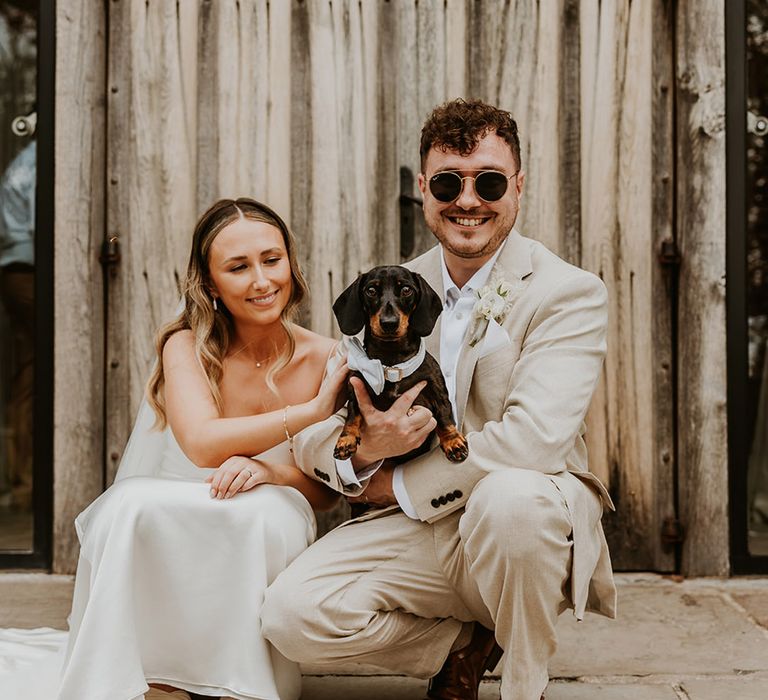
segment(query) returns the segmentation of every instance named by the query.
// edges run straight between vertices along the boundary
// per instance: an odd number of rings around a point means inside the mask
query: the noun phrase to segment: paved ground
[[[700,579],[679,582],[653,575],[619,575],[619,620],[611,621],[591,615],[582,623],[576,623],[570,614],[563,615],[559,624],[560,648],[550,667],[551,680],[546,700],[768,700],[768,578]],[[23,574],[0,574],[0,626],[32,627],[46,625],[64,629],[71,587],[71,578]],[[424,681],[389,676],[341,675],[372,671],[364,668],[340,668],[337,676],[316,676],[311,667],[306,668],[303,700],[423,700]],[[483,685],[480,700],[498,700],[498,680],[491,675]]]

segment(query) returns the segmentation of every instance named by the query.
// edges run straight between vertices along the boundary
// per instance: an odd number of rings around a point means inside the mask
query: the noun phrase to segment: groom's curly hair
[[[432,148],[444,151],[454,151],[463,156],[471,154],[477,147],[480,140],[490,133],[495,133],[509,145],[516,162],[517,168],[521,168],[520,144],[517,124],[510,112],[503,110],[479,100],[466,100],[459,98],[436,107],[427,118],[421,131],[420,148],[421,170],[424,171],[427,155]]]

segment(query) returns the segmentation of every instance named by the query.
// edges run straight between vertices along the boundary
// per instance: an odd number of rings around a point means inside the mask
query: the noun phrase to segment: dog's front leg
[[[349,384],[349,398],[347,404],[348,413],[344,427],[337,441],[334,451],[334,457],[337,459],[348,459],[356,453],[357,447],[361,439],[361,434],[362,418],[354,391]]]
[[[465,436],[459,432],[453,420],[447,389],[443,390],[438,383],[438,389],[433,386],[432,403],[431,407],[437,423],[436,432],[441,448],[448,459],[453,462],[462,462],[468,457],[468,444]]]

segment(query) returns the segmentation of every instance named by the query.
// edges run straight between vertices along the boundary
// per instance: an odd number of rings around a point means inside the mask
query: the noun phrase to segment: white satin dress
[[[164,453],[157,476],[132,476],[116,482],[77,518],[76,527],[81,546],[70,623],[70,632],[57,700],[133,700],[142,698],[149,682],[162,683],[205,695],[223,695],[245,700],[296,700],[300,695],[301,679],[297,665],[284,658],[261,637],[260,612],[265,589],[284,568],[315,539],[316,527],[313,511],[301,492],[289,487],[262,485],[226,500],[211,499],[205,479],[213,470],[196,468],[182,452],[168,430]],[[293,460],[285,443],[261,456],[283,462]]]

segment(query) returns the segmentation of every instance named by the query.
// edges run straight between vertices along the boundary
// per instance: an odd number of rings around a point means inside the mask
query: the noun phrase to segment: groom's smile
[[[459,216],[446,216],[450,221],[456,225],[463,228],[475,228],[490,220],[491,217],[481,217],[473,216],[475,217]]]

